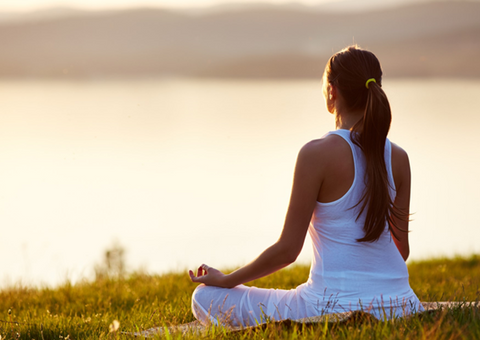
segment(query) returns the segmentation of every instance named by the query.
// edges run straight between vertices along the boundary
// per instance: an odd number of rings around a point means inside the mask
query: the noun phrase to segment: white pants
[[[195,290],[192,297],[192,310],[195,317],[203,324],[208,325],[212,324],[236,327],[241,326],[254,326],[270,320],[278,321],[288,319],[293,320],[321,315],[359,310],[369,313],[381,320],[401,317],[424,310],[414,293],[406,298],[385,298],[381,296],[367,299],[368,303],[363,303],[356,298],[352,300],[338,299],[338,295],[328,293],[326,289],[323,296],[306,298],[306,294],[301,294],[306,285],[301,285],[294,289],[289,290],[275,289],[266,289],[241,285],[228,289],[200,284]]]
[[[238,326],[252,326],[260,324],[270,320],[278,321],[288,319],[295,319],[303,317],[304,311],[299,311],[297,300],[298,295],[296,290],[266,289],[241,285],[229,289],[210,286],[206,286],[202,284],[195,289],[192,298],[192,310],[195,317],[203,324],[227,325],[235,327]]]

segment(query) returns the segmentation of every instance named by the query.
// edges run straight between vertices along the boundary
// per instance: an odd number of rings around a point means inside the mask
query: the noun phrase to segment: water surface
[[[278,238],[288,203],[295,158],[302,145],[334,128],[333,118],[324,108],[320,81],[280,81],[170,80],[153,79],[147,80],[83,81],[0,81],[0,223],[3,235],[0,245],[0,283],[57,284],[68,278],[75,281],[83,277],[92,277],[93,267],[115,239],[126,248],[127,265],[132,269],[143,269],[156,273],[193,267],[203,262],[220,267],[233,267],[251,260]],[[480,81],[450,80],[386,80],[384,86],[392,106],[393,120],[390,138],[408,151],[412,168],[412,188],[411,259],[443,255],[467,254],[480,251],[479,224],[476,214],[480,200],[480,151],[476,128],[479,124]],[[307,245],[298,260],[309,263],[311,245]]]

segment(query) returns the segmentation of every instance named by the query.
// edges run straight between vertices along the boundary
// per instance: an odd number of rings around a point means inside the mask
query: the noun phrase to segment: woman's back
[[[323,301],[318,306],[326,312],[336,312],[364,308],[374,308],[380,304],[395,314],[402,313],[405,306],[399,303],[385,305],[382,301],[399,300],[412,300],[415,296],[408,283],[408,272],[404,261],[395,244],[386,224],[385,229],[378,240],[373,242],[358,242],[364,235],[365,211],[361,212],[361,207],[358,203],[365,192],[365,180],[366,162],[362,150],[352,142],[349,130],[337,130],[326,135],[323,139],[334,139],[335,157],[344,158],[337,168],[334,161],[329,163],[333,178],[326,175],[322,183],[322,188],[326,185],[330,192],[319,194],[319,198],[332,197],[331,192],[343,192],[335,200],[321,201],[317,203],[309,230],[313,242],[314,254],[309,280],[302,289],[302,294],[305,299],[313,301]],[[385,146],[385,159],[391,198],[393,202],[396,193],[391,160],[391,143],[387,140]],[[348,188],[342,182],[349,184]]]

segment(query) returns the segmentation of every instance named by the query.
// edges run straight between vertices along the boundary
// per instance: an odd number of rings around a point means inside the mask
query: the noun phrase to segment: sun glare
[[[135,7],[170,7],[177,8],[200,7],[205,7],[224,4],[239,3],[243,4],[248,3],[257,3],[262,2],[275,4],[298,3],[308,5],[315,5],[328,2],[333,2],[338,0],[240,0],[236,1],[222,0],[132,0],[104,0],[100,1],[96,0],[26,0],[18,1],[0,2],[0,11],[17,11],[21,12],[42,9],[58,7],[68,7],[91,10],[112,9],[121,9]]]

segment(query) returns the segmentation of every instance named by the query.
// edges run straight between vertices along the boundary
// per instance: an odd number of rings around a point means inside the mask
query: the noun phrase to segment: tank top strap
[[[350,136],[350,130],[338,129],[340,130],[329,131],[324,137],[331,135],[336,135],[342,137],[350,146],[351,151],[352,149],[353,160],[355,168],[355,178],[357,175],[365,166],[365,158],[360,147],[355,144]],[[392,144],[388,138],[385,141],[385,151],[384,155],[385,161],[385,167],[387,168],[388,180],[390,188],[390,193],[392,197],[395,197],[395,182],[393,178],[392,161]]]
[[[343,138],[350,146],[353,150],[355,145],[351,139],[350,134],[351,133],[350,130],[343,129],[339,129],[337,130],[331,131],[327,133],[324,137],[328,136],[329,135],[337,135]]]
[[[386,168],[388,176],[389,185],[389,189],[391,197],[394,198],[396,189],[394,180],[393,176],[392,159],[392,146],[390,140],[387,138],[385,142],[385,151],[384,156]]]
[[[339,129],[332,131],[328,132],[324,137],[331,135],[337,135],[343,138],[349,145],[352,151],[353,158],[354,162],[355,172],[355,178],[361,172],[365,170],[365,159],[361,150],[359,146],[354,143],[351,138],[351,131],[344,129]],[[396,189],[393,176],[392,163],[391,159],[392,157],[392,148],[390,140],[386,137],[384,156],[385,162],[389,183],[390,194],[392,198],[394,198]]]
[[[360,148],[352,141],[350,133],[351,133],[350,130],[340,129],[332,131],[331,131],[326,134],[325,137],[329,135],[337,135],[344,139],[349,145],[352,152],[355,170],[355,179],[359,173],[360,169],[364,167],[364,159],[363,154]]]

